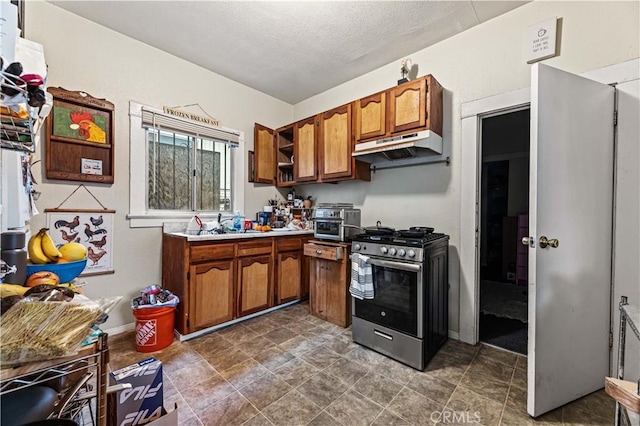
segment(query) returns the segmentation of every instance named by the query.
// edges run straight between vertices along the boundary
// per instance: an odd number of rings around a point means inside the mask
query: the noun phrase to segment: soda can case
[[[164,414],[163,409],[163,377],[161,361],[152,357],[110,373],[110,384],[131,383],[131,389],[125,389],[115,394],[109,395],[107,423],[108,426],[133,426],[146,424],[158,419]]]

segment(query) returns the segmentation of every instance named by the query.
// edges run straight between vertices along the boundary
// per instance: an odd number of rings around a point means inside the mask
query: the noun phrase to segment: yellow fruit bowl
[[[68,283],[82,273],[86,267],[87,259],[77,261],[60,263],[42,264],[27,264],[27,277],[37,272],[44,271],[55,273],[59,278],[61,283]]]

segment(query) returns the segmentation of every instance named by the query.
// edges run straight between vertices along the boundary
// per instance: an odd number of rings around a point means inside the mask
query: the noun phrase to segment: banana
[[[29,258],[34,264],[45,264],[49,262],[49,258],[44,254],[41,243],[42,239],[42,233],[41,231],[36,234],[31,236],[28,242],[27,247]]]
[[[46,257],[48,257],[50,262],[55,262],[62,257],[61,252],[57,249],[53,240],[47,232],[49,228],[44,228],[39,231],[41,235],[41,244],[42,250]]]
[[[17,295],[22,297],[29,288],[21,285],[13,284],[6,284],[2,283],[4,284],[0,284],[0,297],[4,298],[5,297]]]

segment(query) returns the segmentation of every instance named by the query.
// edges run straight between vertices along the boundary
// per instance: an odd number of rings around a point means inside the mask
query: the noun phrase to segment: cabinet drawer
[[[300,238],[292,238],[280,237],[275,239],[276,247],[278,252],[287,251],[299,250],[302,246],[302,242]]]
[[[245,256],[249,256],[265,254],[271,254],[272,248],[272,242],[271,238],[262,238],[258,240],[243,242],[237,244],[238,248],[237,255],[238,257]]]
[[[190,262],[198,262],[212,260],[232,258],[235,256],[234,244],[208,244],[196,245],[192,244],[190,248]]]
[[[325,259],[330,260],[338,260],[343,259],[344,255],[344,248],[342,247],[326,246],[312,243],[304,244],[304,255],[307,256]]]

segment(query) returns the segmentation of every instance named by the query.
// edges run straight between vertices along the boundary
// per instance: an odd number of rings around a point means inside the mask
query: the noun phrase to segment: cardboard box
[[[163,413],[161,417],[146,424],[150,426],[178,426],[178,407],[176,402],[174,409],[168,413],[163,407],[162,411]]]
[[[161,361],[152,357],[110,373],[110,384],[130,383],[133,388],[123,390],[114,395],[110,395],[108,403],[108,414],[107,418],[109,426],[133,426],[146,424],[160,419],[167,414],[163,407],[163,378]]]

